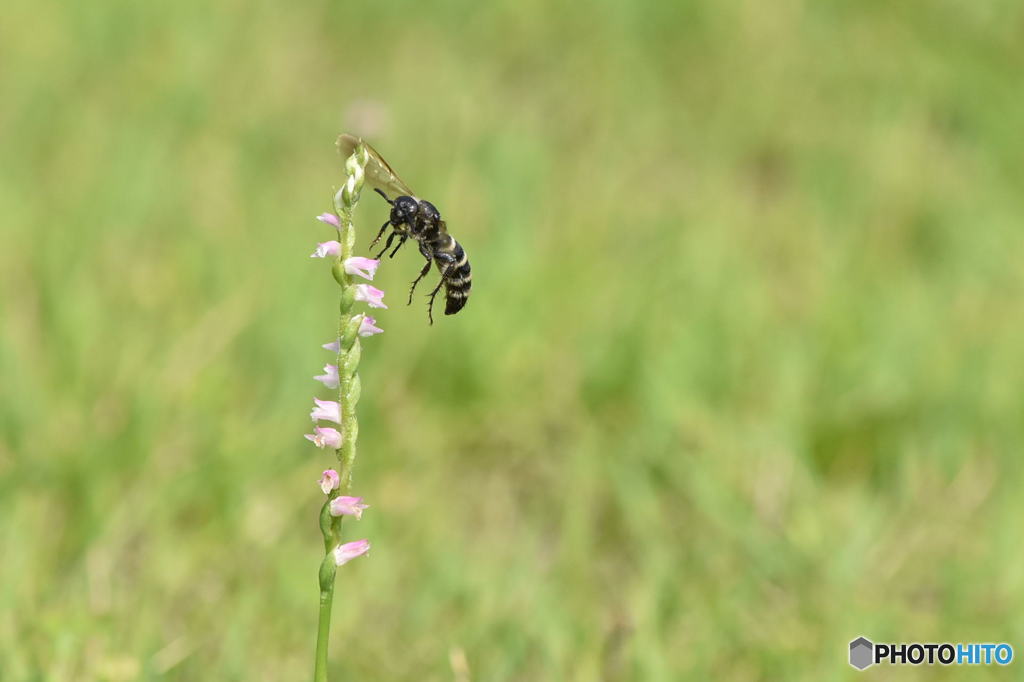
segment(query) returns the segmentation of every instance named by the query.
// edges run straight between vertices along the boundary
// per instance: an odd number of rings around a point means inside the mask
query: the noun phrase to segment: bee
[[[375,258],[380,259],[390,248],[395,239],[400,240],[388,256],[393,257],[410,237],[415,240],[426,262],[416,279],[411,284],[408,303],[411,304],[416,285],[429,273],[432,262],[440,272],[440,281],[429,294],[428,319],[433,324],[432,312],[434,300],[440,289],[444,285],[446,298],[445,315],[452,315],[460,311],[466,304],[472,285],[471,267],[464,249],[447,231],[447,227],[438,210],[432,203],[417,197],[376,150],[362,141],[370,155],[365,170],[365,176],[369,182],[391,207],[390,214],[371,244],[371,248],[379,242],[388,227],[392,228],[383,248]],[[338,151],[347,159],[362,140],[343,133],[337,140]],[[389,198],[387,192],[391,192],[395,198]]]

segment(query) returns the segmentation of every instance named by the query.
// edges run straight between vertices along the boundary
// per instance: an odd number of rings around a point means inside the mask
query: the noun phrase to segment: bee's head
[[[418,208],[418,203],[413,197],[407,196],[397,196],[393,203],[392,214],[392,222],[409,224],[413,222],[417,214]]]

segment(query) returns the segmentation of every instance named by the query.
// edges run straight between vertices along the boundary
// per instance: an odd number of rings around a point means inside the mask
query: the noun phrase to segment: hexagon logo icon
[[[850,642],[849,647],[849,662],[851,666],[862,671],[873,664],[873,643],[862,636]]]

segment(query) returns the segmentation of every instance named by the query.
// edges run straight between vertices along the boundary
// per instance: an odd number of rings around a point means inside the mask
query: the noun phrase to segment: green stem
[[[341,543],[341,517],[333,518],[328,510],[332,499],[350,490],[358,430],[355,407],[360,393],[360,381],[356,371],[361,351],[357,332],[364,315],[353,313],[354,287],[350,276],[344,270],[343,261],[352,256],[355,240],[353,214],[363,183],[363,170],[368,160],[366,148],[360,145],[346,162],[347,177],[345,185],[335,196],[335,208],[340,220],[338,239],[341,245],[341,254],[332,267],[332,274],[341,288],[338,329],[339,351],[337,357],[339,380],[339,402],[342,414],[341,433],[343,442],[336,452],[338,461],[339,487],[329,495],[320,515],[320,527],[324,538],[325,556],[319,571],[320,601],[315,659],[314,682],[327,682],[328,648],[336,570],[332,550]]]
[[[314,682],[327,682],[328,647],[334,588],[334,574],[336,570],[332,556],[328,551],[321,565],[320,574],[320,600],[315,661]]]

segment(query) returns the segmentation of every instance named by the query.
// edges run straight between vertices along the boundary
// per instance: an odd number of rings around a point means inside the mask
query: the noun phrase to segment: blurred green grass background
[[[348,534],[372,539],[373,553],[340,571],[332,636],[332,680],[858,680],[846,661],[847,642],[861,633],[877,641],[1010,641],[1022,654],[1024,567],[1022,472],[1024,243],[1022,239],[1024,12],[1018,2],[751,1],[411,3],[12,2],[0,27],[0,545],[0,680],[289,680],[310,678],[317,603],[319,473],[332,459],[301,439],[334,324],[337,289],[311,248],[331,235],[316,221],[343,176],[332,143],[340,130],[363,131],[418,192],[436,202],[472,258],[475,288],[467,309],[428,328],[422,304],[402,305],[420,258],[409,246],[377,274],[391,307],[376,317],[386,333],[365,342],[357,489],[374,507]],[[358,208],[362,249],[385,217],[385,205],[370,193]],[[889,679],[953,679],[962,669],[886,670]],[[984,668],[974,679],[1003,679],[1013,671]]]

